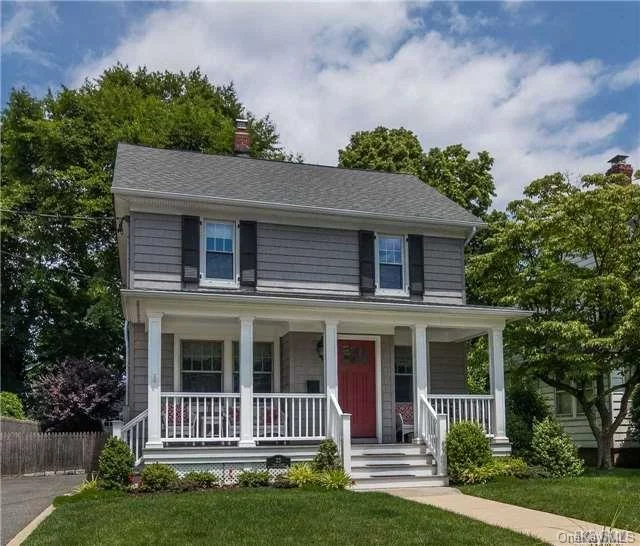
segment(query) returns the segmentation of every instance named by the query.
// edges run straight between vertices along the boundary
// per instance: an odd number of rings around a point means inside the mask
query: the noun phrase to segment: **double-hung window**
[[[253,351],[253,391],[256,393],[271,393],[273,385],[273,344],[268,342],[254,342]],[[233,344],[233,388],[234,392],[239,392],[239,343],[234,341]]]
[[[395,346],[394,350],[395,352],[394,358],[395,370],[395,403],[402,403],[413,402],[413,384],[412,361],[412,346]]]
[[[377,243],[376,256],[377,289],[376,292],[380,294],[401,295],[406,295],[406,275],[407,277],[405,236],[377,235],[376,239]]]
[[[223,380],[223,343],[218,341],[186,341],[182,342],[182,363],[181,370],[182,390],[186,392],[222,392]]]
[[[223,285],[236,284],[236,232],[235,223],[231,222],[205,221],[203,223],[202,261],[202,283],[213,285],[219,284]]]

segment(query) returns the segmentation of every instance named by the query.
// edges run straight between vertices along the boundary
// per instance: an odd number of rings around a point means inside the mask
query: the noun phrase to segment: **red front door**
[[[338,340],[338,349],[339,402],[343,412],[351,414],[351,429],[352,437],[359,438],[372,438],[376,436],[376,399],[375,376],[375,345],[373,341],[355,340]]]

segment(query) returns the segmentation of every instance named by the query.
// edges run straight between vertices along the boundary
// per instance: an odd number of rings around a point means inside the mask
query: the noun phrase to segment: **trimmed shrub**
[[[265,487],[269,486],[269,473],[266,471],[255,471],[245,470],[239,474],[238,479],[238,485],[241,487],[247,487],[252,488],[261,487]]]
[[[489,441],[479,424],[468,421],[462,421],[451,426],[446,441],[446,449],[449,473],[452,481],[457,483],[461,478],[464,471],[473,468],[478,468],[488,463],[492,460],[492,456]]]
[[[547,417],[542,421],[535,423],[533,429],[533,435],[531,445],[531,464],[543,467],[551,477],[558,478],[570,476],[578,476],[584,472],[584,463],[578,454],[576,446],[571,437],[567,434],[559,423]]]
[[[523,459],[514,457],[503,457],[501,458],[494,458],[490,461],[479,467],[470,467],[463,470],[459,477],[459,482],[465,484],[481,484],[502,478],[516,477],[521,478],[527,477],[527,465]]]
[[[322,441],[319,447],[319,450],[312,462],[312,467],[315,471],[320,472],[331,470],[342,470],[342,464],[338,452],[336,443],[331,439],[327,439]]]
[[[178,485],[178,476],[174,468],[160,463],[155,463],[145,466],[141,474],[141,482],[140,489],[147,492],[164,491],[176,489]]]
[[[196,489],[208,489],[216,487],[218,484],[218,478],[209,472],[203,471],[195,471],[187,473],[180,481],[181,488]]]
[[[129,475],[133,469],[134,457],[126,443],[115,437],[109,437],[106,442],[98,460],[98,474],[100,487],[104,489],[123,489],[128,483]]]
[[[292,465],[287,473],[287,477],[292,483],[298,487],[303,487],[317,484],[318,480],[318,476],[310,464],[306,463]]]
[[[5,391],[0,392],[0,416],[11,417],[17,419],[26,419],[26,417],[21,399],[19,398],[17,394]]]
[[[352,484],[352,478],[342,469],[329,469],[331,470],[326,470],[319,474],[318,483],[323,489],[333,490],[344,489]]]

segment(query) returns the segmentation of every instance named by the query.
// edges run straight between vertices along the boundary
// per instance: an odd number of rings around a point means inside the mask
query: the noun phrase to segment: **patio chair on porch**
[[[183,438],[187,440],[193,437],[197,436],[196,425],[196,420],[193,413],[190,415],[187,409],[177,404],[168,403],[162,410],[162,417],[161,424],[163,436],[177,438]],[[164,413],[166,408],[166,420]],[[174,423],[175,425],[175,433],[174,430]]]
[[[410,402],[396,403],[396,438],[400,433],[400,441],[404,443],[407,436],[413,437],[414,427],[414,418],[413,403]]]

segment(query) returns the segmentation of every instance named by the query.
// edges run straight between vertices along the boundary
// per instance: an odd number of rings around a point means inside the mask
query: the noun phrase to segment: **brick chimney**
[[[248,119],[236,119],[236,129],[234,139],[234,155],[240,156],[249,157],[251,145],[251,137],[248,131]]]
[[[628,164],[626,160],[629,156],[621,155],[617,155],[608,161],[612,166],[607,170],[606,175],[617,174],[623,174],[627,176],[629,180],[629,183],[631,183],[633,175],[633,169],[632,165]]]

